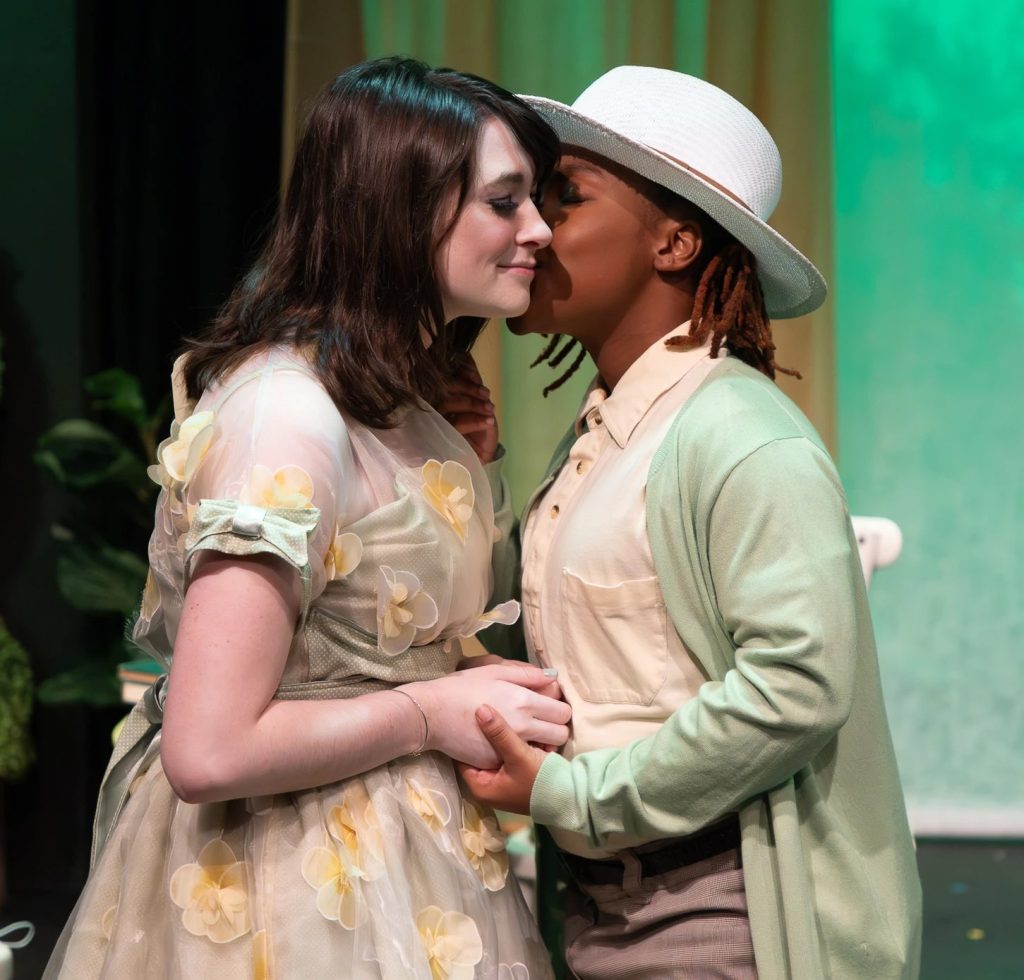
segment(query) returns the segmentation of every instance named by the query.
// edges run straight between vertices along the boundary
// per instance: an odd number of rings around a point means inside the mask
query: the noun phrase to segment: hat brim
[[[536,96],[522,95],[522,99],[530,104],[555,130],[563,144],[583,148],[606,158],[676,193],[699,207],[749,249],[756,259],[767,310],[772,318],[792,318],[811,312],[823,303],[827,294],[826,282],[814,264],[774,229],[733,198],[675,160],[647,145],[628,138],[560,102]]]

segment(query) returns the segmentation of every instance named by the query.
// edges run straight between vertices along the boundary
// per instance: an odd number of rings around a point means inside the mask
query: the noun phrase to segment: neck
[[[632,365],[651,345],[691,317],[694,296],[673,287],[667,290],[654,290],[647,296],[639,297],[627,312],[609,324],[603,324],[592,336],[581,341],[593,360],[601,378],[609,390],[613,390],[621,378]]]

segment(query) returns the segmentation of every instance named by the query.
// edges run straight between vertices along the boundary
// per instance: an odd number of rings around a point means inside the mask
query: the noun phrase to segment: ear
[[[701,252],[703,244],[703,233],[699,224],[691,220],[680,221],[668,220],[661,227],[658,232],[657,249],[654,260],[654,268],[660,273],[680,273],[691,267]]]

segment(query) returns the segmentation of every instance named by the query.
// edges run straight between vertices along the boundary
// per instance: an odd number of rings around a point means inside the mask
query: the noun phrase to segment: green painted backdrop
[[[993,0],[982,7],[953,0],[833,0],[837,215],[837,412],[841,471],[854,512],[892,517],[904,531],[904,552],[898,563],[875,578],[871,593],[888,700],[906,794],[918,830],[1024,832],[1024,472],[1022,369],[1024,350],[1024,11],[1018,0]]]

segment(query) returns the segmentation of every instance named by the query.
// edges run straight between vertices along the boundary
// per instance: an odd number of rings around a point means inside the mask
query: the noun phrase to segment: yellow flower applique
[[[195,863],[184,865],[176,870],[170,881],[170,895],[175,904],[183,909],[182,922],[187,931],[196,936],[205,936],[215,943],[227,943],[249,932],[251,926],[247,885],[247,863],[236,859],[231,847],[221,839],[214,839],[205,845]]]
[[[328,841],[329,846],[313,847],[303,857],[301,872],[305,881],[317,891],[316,908],[326,919],[338,922],[345,930],[352,930],[365,919],[366,911],[360,897],[360,878],[364,877],[360,870],[347,865],[342,854]]]
[[[172,422],[169,438],[160,443],[157,449],[157,463],[147,468],[147,474],[154,482],[168,490],[179,489],[189,482],[208,450],[214,431],[214,411],[204,411],[193,414],[183,422]]]
[[[417,927],[426,953],[432,980],[472,980],[475,972],[474,967],[482,959],[483,953],[482,941],[476,924],[473,919],[462,913],[454,911],[444,912],[437,906],[428,906],[417,915]]]
[[[311,507],[314,490],[312,478],[302,467],[295,465],[282,466],[273,471],[260,463],[253,466],[248,486],[243,497],[244,502],[257,506],[269,508],[304,509]]]
[[[452,814],[449,802],[443,793],[424,786],[414,778],[409,778],[406,783],[407,798],[415,811],[428,827],[436,833],[440,833],[443,829],[450,822]]]
[[[392,570],[389,566],[381,566],[377,590],[378,644],[382,652],[390,656],[395,656],[406,651],[414,640],[417,629],[428,629],[436,624],[438,616],[437,606],[433,599],[424,592],[417,576],[409,572]]]
[[[367,795],[352,788],[346,793],[342,803],[333,807],[329,812],[326,820],[329,833],[344,849],[349,864],[366,880],[376,880],[383,872],[383,839],[377,814]]]
[[[498,973],[498,980],[529,980],[529,971],[525,964],[519,962],[511,964],[499,964]]]
[[[342,533],[337,529],[333,542],[325,558],[325,568],[328,581],[332,581],[346,576],[358,566],[361,560],[363,547],[361,539],[354,532]]]
[[[483,613],[469,629],[459,635],[463,638],[472,636],[484,629],[496,624],[511,625],[518,621],[521,612],[520,605],[517,600],[508,600]]]
[[[422,466],[423,490],[425,498],[432,508],[446,520],[464,544],[475,503],[475,492],[469,471],[461,464],[452,460],[442,463],[432,458]]]
[[[509,861],[504,837],[493,814],[485,816],[475,804],[468,800],[463,800],[462,807],[463,822],[461,836],[466,856],[488,891],[499,891],[504,887],[509,869]]]

